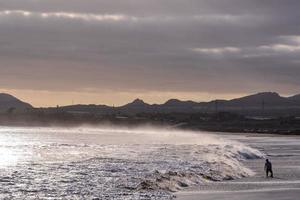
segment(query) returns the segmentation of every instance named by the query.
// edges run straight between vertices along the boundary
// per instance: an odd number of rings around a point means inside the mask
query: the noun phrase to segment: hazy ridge
[[[177,99],[171,99],[162,104],[149,104],[140,99],[137,99],[132,102],[122,106],[114,107],[103,105],[87,104],[67,105],[69,106],[42,108],[49,111],[54,110],[58,110],[67,112],[90,113],[98,113],[109,114],[118,112],[127,114],[138,113],[152,113],[163,112],[161,113],[178,112],[190,113],[199,112],[217,112],[224,111],[235,112],[245,114],[245,112],[249,114],[263,114],[261,113],[272,115],[300,115],[300,94],[288,97],[284,97],[274,92],[264,92],[229,100],[215,100],[208,102],[182,101]],[[13,107],[20,110],[36,109],[28,103],[26,103],[8,94],[0,94],[0,108],[2,111]]]

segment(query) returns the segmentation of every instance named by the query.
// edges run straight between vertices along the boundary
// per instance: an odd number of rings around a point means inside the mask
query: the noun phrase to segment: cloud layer
[[[172,97],[162,94],[171,94],[178,99],[183,92],[190,98],[201,100],[201,94],[216,96],[223,94],[225,98],[229,95],[262,91],[276,91],[286,94],[299,93],[300,75],[300,35],[299,12],[300,4],[299,0],[251,0],[247,1],[233,0],[158,0],[128,0],[118,1],[90,0],[86,1],[76,0],[26,0],[0,1],[0,84],[3,89],[14,91],[29,91],[57,93],[105,93],[106,96],[92,102],[99,102],[109,99],[110,94],[117,92],[124,99],[149,92],[154,96],[152,100]],[[88,103],[93,97],[85,99]],[[121,103],[112,99],[112,103]],[[127,93],[126,97],[121,95]]]

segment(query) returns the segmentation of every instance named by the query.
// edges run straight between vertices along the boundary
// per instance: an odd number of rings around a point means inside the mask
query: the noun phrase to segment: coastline
[[[274,135],[255,135],[249,134],[245,136],[240,134],[232,135],[226,134],[225,137],[234,138],[238,140],[262,151],[270,158],[273,163],[275,177],[266,179],[263,169],[264,160],[261,159],[257,160],[251,160],[245,161],[245,165],[255,172],[254,177],[248,177],[236,180],[220,182],[214,182],[199,186],[199,187],[176,193],[177,200],[197,200],[201,195],[201,199],[206,200],[220,199],[231,200],[253,200],[258,199],[275,200],[279,200],[283,199],[292,200],[298,199],[300,192],[300,137],[296,136],[281,137]]]
[[[282,117],[263,119],[259,119],[249,118],[231,113],[217,113],[213,114],[193,113],[187,113],[149,114],[143,114],[143,117],[135,115],[131,116],[107,115],[95,115],[91,114],[85,115],[78,115],[67,113],[55,113],[49,114],[37,113],[33,114],[28,113],[24,114],[17,113],[12,115],[4,114],[0,115],[0,126],[23,127],[74,127],[88,126],[95,127],[105,126],[128,127],[132,128],[139,127],[162,127],[170,129],[175,129],[197,131],[228,133],[258,134],[294,135],[300,135],[300,118],[292,117]]]

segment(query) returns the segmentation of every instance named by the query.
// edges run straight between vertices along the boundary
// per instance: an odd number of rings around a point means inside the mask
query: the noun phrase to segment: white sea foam
[[[21,196],[32,198],[38,197],[48,199],[54,198],[71,199],[77,198],[124,199],[147,199],[151,198],[172,199],[172,192],[183,188],[197,185],[209,181],[220,181],[254,175],[253,172],[242,164],[242,160],[260,158],[264,155],[259,151],[237,142],[223,139],[215,135],[199,132],[172,130],[164,128],[141,127],[136,129],[109,127],[52,128],[21,128],[1,127],[0,132],[0,165],[1,169],[0,178],[1,198],[17,198]]]

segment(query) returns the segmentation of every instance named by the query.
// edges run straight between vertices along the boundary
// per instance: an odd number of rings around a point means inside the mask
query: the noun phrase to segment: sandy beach
[[[219,199],[230,200],[253,200],[257,199],[288,200],[294,200],[299,199],[300,193],[300,137],[294,136],[261,135],[249,135],[245,136],[241,135],[226,135],[226,137],[237,140],[250,145],[252,147],[256,148],[265,153],[267,157],[271,160],[273,164],[274,178],[265,178],[265,174],[263,170],[264,160],[260,159],[256,160],[249,160],[245,162],[245,165],[255,172],[254,176],[231,181],[217,182],[204,184],[199,187],[180,192],[176,194],[178,200],[199,200],[197,199],[205,200]]]

